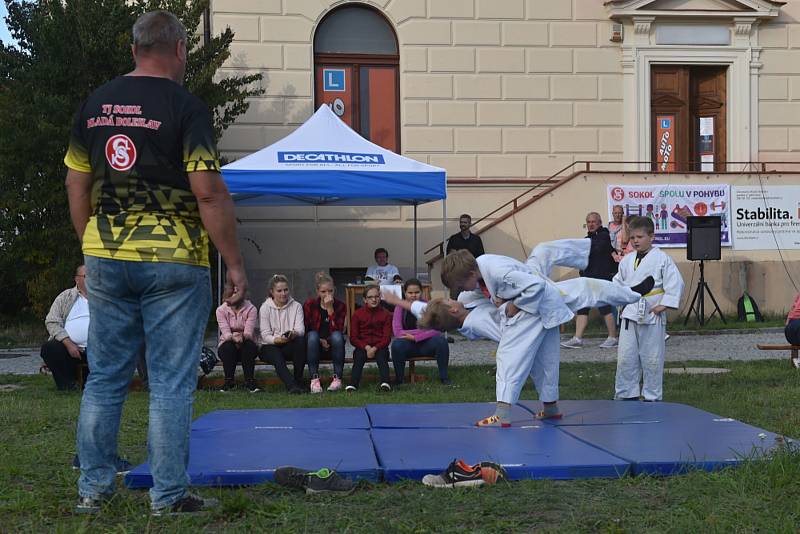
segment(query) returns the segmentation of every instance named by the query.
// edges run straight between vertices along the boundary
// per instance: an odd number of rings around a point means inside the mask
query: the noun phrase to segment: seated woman
[[[258,320],[258,312],[254,305],[248,300],[243,300],[238,305],[232,306],[225,301],[216,309],[216,316],[220,332],[218,347],[218,354],[223,363],[225,380],[221,391],[228,391],[234,387],[234,379],[237,362],[241,362],[247,389],[251,392],[259,391],[254,378],[255,366],[255,360],[258,354],[256,327]],[[234,290],[232,286],[226,285],[223,292],[223,299],[227,299],[233,294]]]
[[[326,272],[320,272],[315,275],[315,281],[317,296],[309,298],[304,304],[304,309],[307,349],[307,360],[311,379],[310,390],[312,394],[321,393],[322,389],[319,374],[319,363],[322,354],[333,361],[334,374],[327,391],[336,391],[341,389],[345,355],[345,343],[343,334],[346,318],[346,305],[334,297],[334,287],[333,280]]]
[[[412,313],[398,305],[394,310],[392,322],[394,339],[391,345],[391,352],[395,374],[396,384],[403,384],[406,360],[411,357],[423,355],[433,355],[436,359],[441,383],[447,385],[451,384],[448,375],[449,353],[449,346],[446,339],[439,331],[431,329],[421,329],[417,327],[417,319]],[[403,287],[405,300],[409,302],[421,301],[422,284],[417,280],[412,278],[406,281]]]
[[[306,357],[304,335],[305,331],[303,309],[301,305],[290,296],[289,286],[287,277],[281,274],[276,274],[268,281],[268,297],[259,310],[261,342],[260,359],[274,366],[279,377],[291,394],[298,394],[303,392],[301,385]],[[292,360],[294,375],[288,371],[287,360]]]
[[[364,295],[365,305],[354,312],[351,318],[350,342],[355,348],[353,355],[353,365],[350,384],[345,390],[353,392],[358,390],[363,368],[367,360],[377,360],[381,380],[380,389],[384,391],[391,391],[388,362],[389,358],[389,346],[391,339],[391,314],[381,306],[381,294],[379,285],[371,285],[366,288]]]

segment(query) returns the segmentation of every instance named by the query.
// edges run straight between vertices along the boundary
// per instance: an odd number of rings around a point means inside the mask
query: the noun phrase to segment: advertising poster
[[[668,184],[651,186],[623,185],[608,185],[608,216],[610,221],[613,206],[622,205],[625,216],[632,215],[648,217],[653,221],[655,229],[654,243],[663,247],[685,247],[687,242],[686,227],[686,218],[690,216],[720,216],[722,224],[721,241],[722,246],[731,246],[729,225],[730,189],[729,184],[687,185]]]
[[[657,126],[656,139],[657,167],[660,172],[672,172],[675,170],[674,155],[674,115],[656,115]]]
[[[733,209],[732,214],[733,218],[732,229],[734,246],[738,250],[753,250],[800,249],[800,186],[736,186],[732,188]]]

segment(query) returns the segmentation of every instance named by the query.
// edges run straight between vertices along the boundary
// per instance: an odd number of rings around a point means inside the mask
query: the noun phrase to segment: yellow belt
[[[664,289],[655,289],[650,292],[642,296],[644,298],[661,294],[665,293]]]

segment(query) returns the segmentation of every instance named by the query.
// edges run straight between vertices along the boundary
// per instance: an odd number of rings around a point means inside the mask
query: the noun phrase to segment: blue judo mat
[[[643,473],[670,475],[694,468],[712,470],[738,464],[747,458],[760,458],[776,446],[776,434],[682,404],[594,400],[596,401],[559,401],[564,417],[557,421],[536,421],[533,415],[542,408],[538,401],[523,401],[513,408],[511,429],[475,428],[473,422],[492,413],[492,403],[369,405],[363,408],[330,408],[254,410],[220,410],[203,415],[192,424],[189,471],[192,485],[229,486],[255,484],[273,480],[275,468],[286,464],[311,469],[329,466],[348,478],[374,480],[421,479],[425,474],[441,472],[455,457],[474,463],[485,459],[503,464],[513,479],[547,478],[558,479],[613,477]],[[148,464],[142,464],[127,474],[125,481],[129,487],[149,487],[152,483]]]

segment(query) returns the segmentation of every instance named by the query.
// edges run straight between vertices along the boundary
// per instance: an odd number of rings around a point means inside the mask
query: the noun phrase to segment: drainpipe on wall
[[[206,46],[210,43],[211,38],[210,21],[211,14],[210,9],[210,0],[209,3],[204,10],[203,17],[204,34],[203,35],[203,45]]]

